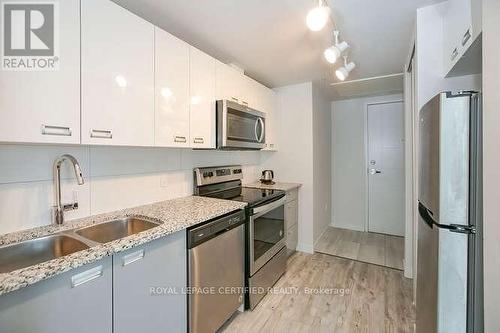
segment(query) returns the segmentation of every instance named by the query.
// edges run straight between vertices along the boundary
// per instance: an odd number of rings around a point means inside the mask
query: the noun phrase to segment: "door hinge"
[[[452,228],[448,229],[452,232],[466,234],[475,234],[476,232],[476,227],[474,226],[466,225],[462,225],[450,224],[450,227]]]

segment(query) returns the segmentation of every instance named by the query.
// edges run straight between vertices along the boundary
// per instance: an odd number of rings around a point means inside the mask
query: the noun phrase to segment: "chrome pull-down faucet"
[[[73,166],[78,185],[84,185],[84,180],[83,175],[79,164],[77,160],[72,155],[64,154],[55,160],[53,168],[54,178],[54,182],[55,204],[53,208],[53,218],[55,224],[62,224],[64,221],[64,212],[70,210],[74,210],[78,208],[78,202],[63,205],[61,201],[61,166],[64,161],[69,161]]]

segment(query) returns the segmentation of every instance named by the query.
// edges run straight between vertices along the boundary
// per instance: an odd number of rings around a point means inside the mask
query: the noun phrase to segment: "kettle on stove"
[[[274,172],[271,170],[264,170],[263,172],[262,170],[262,175],[260,180],[262,184],[271,185],[276,183],[273,180],[274,176]]]

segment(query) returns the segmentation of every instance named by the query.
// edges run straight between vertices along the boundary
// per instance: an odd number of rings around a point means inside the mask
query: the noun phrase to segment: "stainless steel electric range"
[[[286,270],[286,240],[284,212],[285,196],[284,191],[242,187],[242,181],[243,175],[241,166],[198,168],[194,169],[194,187],[195,195],[240,201],[248,203],[246,211],[246,222],[245,229],[246,239],[245,243],[246,249],[246,286],[245,309],[253,309],[267,293]]]

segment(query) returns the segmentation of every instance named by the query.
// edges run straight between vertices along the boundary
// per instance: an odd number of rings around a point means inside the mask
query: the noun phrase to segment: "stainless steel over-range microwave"
[[[265,140],[266,118],[265,113],[256,110],[229,100],[218,100],[216,104],[217,113],[217,149],[248,149],[259,150],[265,148]]]

